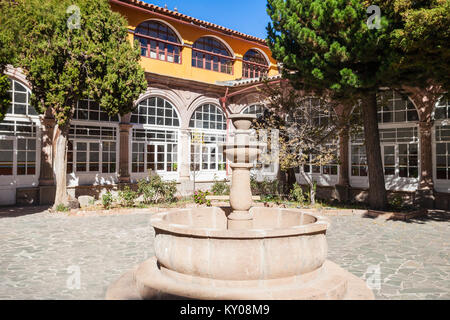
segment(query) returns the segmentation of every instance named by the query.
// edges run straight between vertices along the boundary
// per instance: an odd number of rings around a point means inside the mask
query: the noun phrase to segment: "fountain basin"
[[[313,215],[297,210],[255,207],[250,209],[253,219],[251,228],[244,230],[227,230],[227,211],[220,208],[194,208],[157,214],[150,219],[156,232],[155,239],[155,254],[159,264],[164,268],[179,274],[209,279],[235,281],[269,280],[287,278],[305,275],[319,269],[326,260],[327,252],[326,231],[329,224],[325,218]]]

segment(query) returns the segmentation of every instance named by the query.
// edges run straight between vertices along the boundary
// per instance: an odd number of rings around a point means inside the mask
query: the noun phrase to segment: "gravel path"
[[[135,214],[81,217],[50,214],[41,208],[0,208],[0,299],[103,299],[107,287],[123,273],[153,255],[153,242],[154,233],[149,223],[150,213],[141,212]],[[436,213],[433,217],[406,223],[371,219],[358,216],[337,216],[329,217],[332,223],[328,233],[329,258],[347,270],[371,283],[378,299],[450,299],[450,214]]]

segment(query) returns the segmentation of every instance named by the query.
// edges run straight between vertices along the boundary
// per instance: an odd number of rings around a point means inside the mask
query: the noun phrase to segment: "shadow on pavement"
[[[450,213],[449,211],[437,210],[429,210],[427,215],[422,216],[413,218],[402,222],[411,223],[425,224],[427,222],[435,221],[436,222],[450,222]]]
[[[32,206],[26,207],[10,206],[6,206],[4,207],[0,207],[0,219],[5,218],[11,218],[34,214],[39,213],[46,211],[52,207],[50,206]]]

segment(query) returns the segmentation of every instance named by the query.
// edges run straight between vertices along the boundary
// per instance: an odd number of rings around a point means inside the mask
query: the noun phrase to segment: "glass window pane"
[[[0,140],[0,150],[4,151],[7,150],[12,150],[13,148],[13,141],[11,140]],[[0,154],[1,156],[1,151]]]
[[[445,168],[437,168],[437,179],[439,179],[446,180],[447,178],[447,169]]]

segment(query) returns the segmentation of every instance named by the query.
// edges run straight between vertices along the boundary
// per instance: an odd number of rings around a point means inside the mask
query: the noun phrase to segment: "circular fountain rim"
[[[255,114],[250,114],[238,113],[236,114],[232,114],[227,117],[232,120],[238,119],[247,120],[257,119],[257,115]]]
[[[251,239],[272,238],[293,236],[313,234],[326,232],[329,226],[329,220],[322,216],[317,215],[302,211],[301,209],[295,209],[273,208],[274,211],[297,211],[308,216],[314,217],[316,221],[312,223],[284,228],[235,230],[225,229],[203,228],[197,228],[193,226],[171,223],[164,220],[167,215],[185,211],[187,212],[192,211],[192,207],[188,209],[183,209],[159,213],[156,214],[151,217],[151,223],[153,227],[167,232],[187,236],[194,236],[204,238],[222,238]]]

